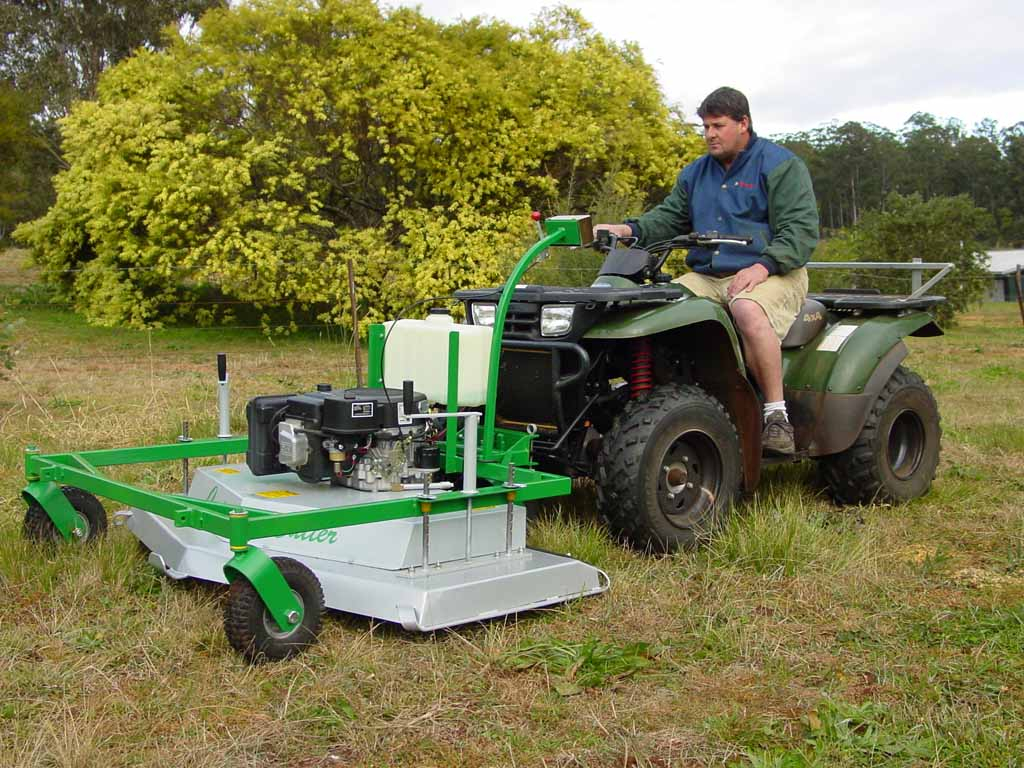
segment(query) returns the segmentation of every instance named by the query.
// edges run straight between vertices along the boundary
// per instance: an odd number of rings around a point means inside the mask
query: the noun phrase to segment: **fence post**
[[[353,327],[352,331],[353,345],[353,352],[355,360],[356,380],[356,387],[362,387],[362,376],[360,356],[360,345],[356,291],[354,275],[354,267],[353,260],[350,258],[347,263],[348,275],[348,285],[351,309]]]
[[[1024,294],[1022,294],[1022,265],[1018,264],[1016,268],[1015,279],[1017,291],[1017,299],[1022,321],[1022,325],[1024,325]]]

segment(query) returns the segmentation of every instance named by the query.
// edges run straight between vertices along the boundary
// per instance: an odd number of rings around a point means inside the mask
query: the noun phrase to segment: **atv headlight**
[[[542,307],[540,324],[542,336],[560,336],[565,334],[571,329],[575,305],[550,305]]]
[[[473,324],[483,326],[493,326],[495,321],[496,305],[492,303],[473,303],[472,308]]]

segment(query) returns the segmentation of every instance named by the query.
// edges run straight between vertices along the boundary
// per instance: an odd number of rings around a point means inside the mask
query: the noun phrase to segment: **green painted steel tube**
[[[528,501],[570,494],[572,487],[572,482],[570,478],[551,474],[516,465],[515,474],[515,481],[525,486],[517,490],[516,501]],[[507,465],[488,463],[481,464],[478,473],[480,477],[493,482],[505,482],[507,478]]]
[[[290,631],[302,621],[304,611],[301,603],[296,597],[278,567],[269,556],[257,547],[249,547],[245,551],[237,552],[232,559],[225,564],[223,569],[229,584],[241,575],[251,583],[281,631]]]
[[[481,457],[484,462],[494,460],[497,452],[494,444],[497,388],[504,323],[516,286],[522,277],[538,256],[549,247],[563,242],[566,236],[565,231],[559,230],[545,237],[536,243],[521,257],[504,285],[495,313],[488,371],[488,380]]]
[[[82,467],[96,468],[106,466],[152,462],[191,458],[207,457],[245,453],[248,446],[247,436],[227,439],[212,438],[162,445],[100,450],[60,454],[48,454],[26,453],[26,476],[31,477],[36,470],[38,462],[44,459],[54,462]]]
[[[231,510],[228,514],[229,545],[232,552],[244,552],[248,547],[248,543],[250,539],[249,524],[249,511],[243,508]]]
[[[69,458],[77,464],[82,470],[97,474],[97,470],[94,464],[84,459],[81,454],[70,454]]]
[[[383,387],[383,352],[385,333],[383,324],[374,324],[369,327],[368,334],[368,375],[367,386],[371,388]]]
[[[40,456],[42,480],[29,485],[26,490],[52,515],[52,509],[60,506],[63,494],[51,503],[43,493],[43,485],[64,483],[154,514],[173,521],[176,526],[200,529],[229,540],[237,547],[257,539],[420,516],[421,511],[416,499],[409,497],[352,506],[309,510],[282,514],[150,491],[54,461]],[[431,514],[465,510],[467,499],[472,498],[475,510],[497,506],[505,502],[505,490],[499,485],[485,486],[471,496],[455,491],[439,494],[432,504]],[[528,486],[519,492],[519,499],[528,500],[568,494],[571,489],[571,481],[561,476],[542,473],[524,467],[517,470],[517,478]],[[481,462],[478,466],[478,476],[497,484],[506,480],[506,465]],[[245,524],[245,540],[232,534],[231,511],[244,511],[248,514]]]
[[[447,400],[446,410],[450,413],[458,412],[460,334],[456,331],[451,331],[449,335],[448,359]],[[447,417],[446,422],[445,445],[445,473],[452,473],[462,470],[456,454],[458,438],[458,420],[454,417]]]
[[[144,489],[111,479],[98,473],[92,473],[56,462],[40,465],[40,475],[44,481],[70,485],[124,504],[146,510],[161,517],[172,520],[176,525],[199,528],[226,538],[229,534],[227,513],[233,508],[222,504],[220,510],[211,510],[204,505],[195,506],[174,496]],[[55,505],[45,499],[36,498],[52,518],[59,502]],[[25,489],[28,493],[36,484],[32,483]],[[52,457],[39,457],[45,459]]]

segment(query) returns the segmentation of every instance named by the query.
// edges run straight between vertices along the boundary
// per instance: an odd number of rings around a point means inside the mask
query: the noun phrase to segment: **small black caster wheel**
[[[231,585],[224,611],[224,626],[229,645],[252,662],[280,660],[296,655],[317,641],[324,611],[324,598],[320,583],[311,570],[292,558],[278,557],[273,559],[303,609],[303,616],[299,624],[287,630],[281,630],[271,615],[253,585],[244,577],[237,578]]]
[[[105,509],[94,495],[75,487],[63,486],[61,490],[77,514],[76,527],[72,540],[77,543],[84,543],[94,541],[106,533],[108,525]],[[29,501],[23,524],[23,535],[27,540],[39,542],[62,542],[63,538],[55,525],[41,505],[34,499]]]

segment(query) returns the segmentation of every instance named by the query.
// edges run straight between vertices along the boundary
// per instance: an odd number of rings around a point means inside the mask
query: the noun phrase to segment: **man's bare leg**
[[[754,301],[736,298],[731,305],[731,311],[743,341],[746,363],[751,370],[767,401],[773,402],[783,400],[782,367],[780,342],[763,309]]]
[[[736,299],[731,304],[731,311],[742,340],[746,362],[764,395],[766,402],[771,403],[784,401],[782,375],[781,344],[762,307],[752,300]],[[763,442],[768,452],[786,455],[795,452],[792,427],[780,412],[767,417]]]

